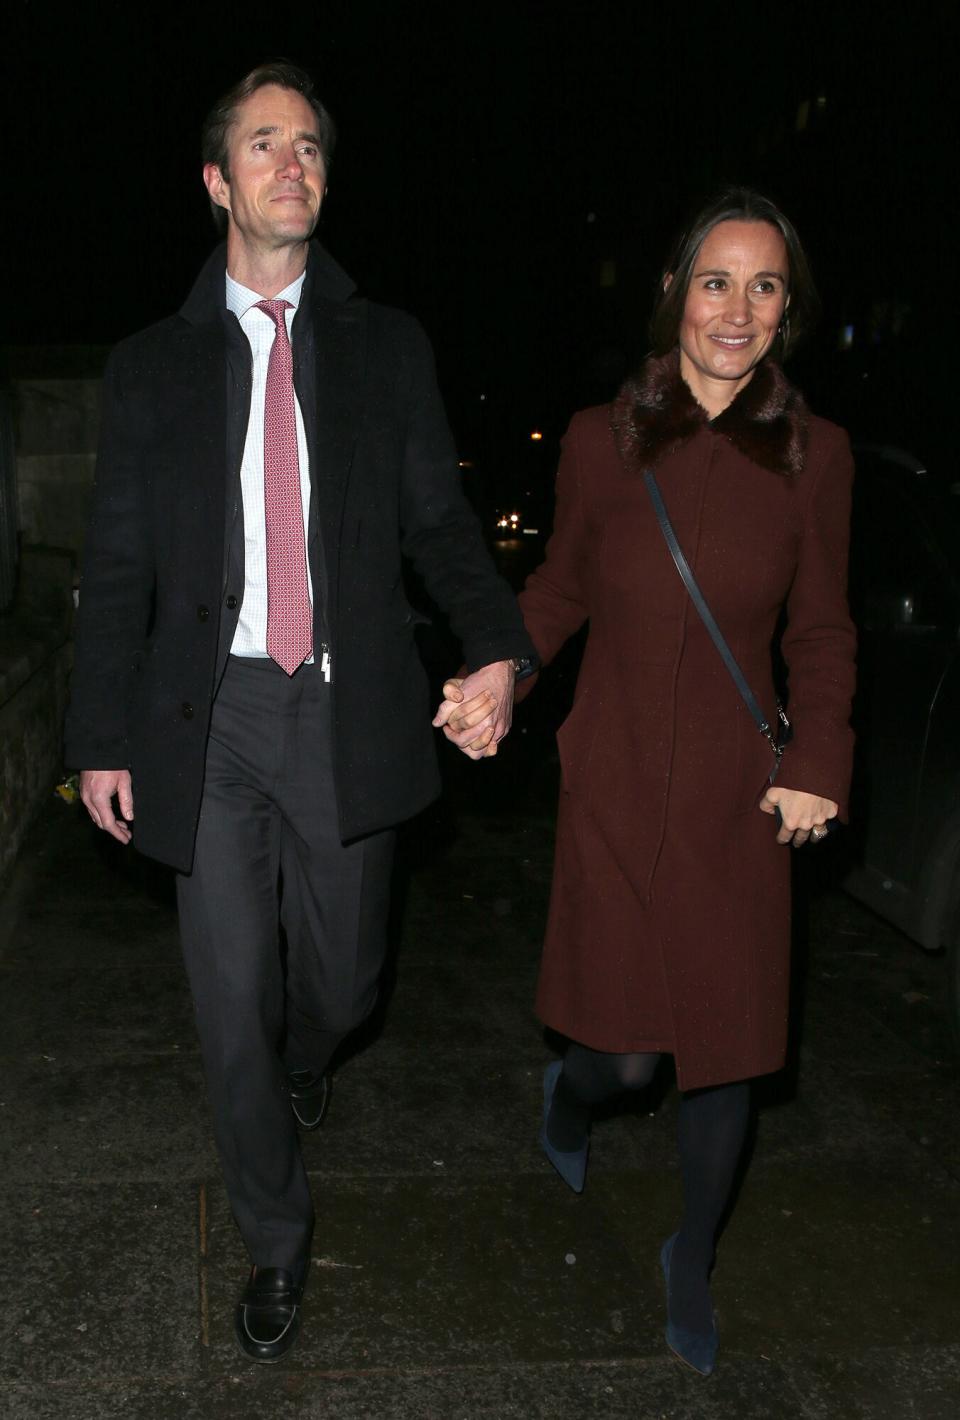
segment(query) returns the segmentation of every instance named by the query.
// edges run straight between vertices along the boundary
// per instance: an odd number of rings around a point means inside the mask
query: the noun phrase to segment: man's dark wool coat
[[[680,377],[677,353],[649,361],[613,404],[576,415],[563,444],[554,532],[543,565],[530,579],[520,599],[527,627],[544,662],[589,618],[589,634],[572,712],[559,733],[562,782],[554,885],[538,997],[539,1014],[549,1026],[597,1050],[673,1052],[682,1089],[719,1084],[775,1070],[784,1062],[789,984],[790,850],[775,843],[775,820],[758,809],[774,760],[690,601],[659,529],[641,474],[652,466],[680,542],[709,605],[770,722],[776,720],[771,643],[782,607],[788,615],[781,646],[789,669],[789,711],[794,728],[776,783],[845,803],[851,764],[855,639],[845,597],[852,463],[846,434],[810,413],[777,366],[766,360],[727,410],[710,422]]]
[[[180,313],[121,343],[108,362],[92,519],[86,543],[66,741],[66,762],[80,769],[131,769],[136,843],[141,850],[186,872],[191,867],[212,699],[232,641],[243,593],[241,462],[250,396],[250,349],[238,322],[224,307],[225,247],[212,255]],[[405,598],[400,556],[407,555],[461,640],[469,668],[532,653],[513,596],[494,570],[460,485],[457,460],[439,396],[428,341],[413,318],[357,297],[353,283],[320,246],[312,243],[301,301],[293,323],[294,377],[310,450],[311,501],[308,548],[314,592],[314,644],[331,646],[337,812],[345,841],[396,823],[419,811],[439,790],[426,678],[414,642],[416,615]]]

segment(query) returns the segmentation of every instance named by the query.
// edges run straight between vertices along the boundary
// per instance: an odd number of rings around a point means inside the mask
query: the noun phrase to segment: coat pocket
[[[598,731],[595,710],[587,696],[575,702],[569,714],[557,731],[557,741],[561,770],[561,781],[564,789],[572,793],[582,792],[588,779],[590,762]]]

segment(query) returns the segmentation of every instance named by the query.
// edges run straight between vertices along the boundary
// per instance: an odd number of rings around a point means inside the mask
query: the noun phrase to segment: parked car
[[[851,604],[859,630],[858,693],[855,717],[858,747],[849,851],[854,862],[844,884],[852,894],[930,951],[945,949],[950,1012],[960,1044],[960,634],[960,482],[927,470],[916,458],[894,447],[858,446],[851,559]]]

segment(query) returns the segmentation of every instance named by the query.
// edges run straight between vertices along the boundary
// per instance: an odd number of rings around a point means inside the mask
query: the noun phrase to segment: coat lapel
[[[341,526],[344,502],[360,427],[365,385],[367,324],[365,302],[338,303],[320,299],[315,304],[314,323],[316,347],[316,414],[315,457],[311,462],[320,528],[325,550],[329,586],[333,591],[338,583]]]
[[[223,561],[228,475],[225,433],[227,418],[226,353],[225,333],[219,320],[184,330],[181,351],[172,376],[177,390],[168,407],[176,410],[176,425],[170,435],[171,456],[178,470],[181,497],[194,507],[198,554],[205,565],[221,567]],[[201,538],[206,545],[200,549]]]

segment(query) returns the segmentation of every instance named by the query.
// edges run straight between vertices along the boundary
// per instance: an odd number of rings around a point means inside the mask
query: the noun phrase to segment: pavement
[[[795,1043],[788,1072],[763,1087],[751,1162],[721,1246],[713,1284],[721,1331],[720,1366],[708,1381],[687,1370],[665,1350],[658,1246],[677,1224],[676,1093],[667,1075],[631,1107],[615,1108],[595,1124],[588,1187],[580,1198],[567,1191],[536,1148],[543,1065],[551,1052],[531,1005],[550,874],[554,764],[527,774],[520,750],[488,765],[447,764],[452,793],[405,834],[398,880],[396,969],[384,1008],[339,1067],[327,1123],[303,1144],[319,1213],[301,1341],[280,1367],[253,1367],[235,1350],[231,1316],[248,1265],[227,1208],[211,1136],[192,1014],[179,953],[169,877],[92,831],[78,809],[53,800],[26,845],[0,911],[0,1290],[0,1413],[8,1420],[185,1420],[320,1417],[342,1420],[607,1419],[954,1420],[960,1410],[960,1289],[957,1285],[960,1073],[941,996],[943,967],[819,878],[800,885]]]

